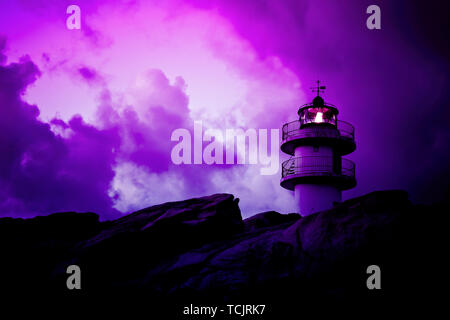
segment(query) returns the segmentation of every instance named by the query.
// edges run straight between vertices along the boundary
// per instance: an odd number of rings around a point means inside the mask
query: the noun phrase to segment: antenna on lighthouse
[[[323,93],[326,88],[326,86],[320,86],[320,82],[321,81],[317,80],[317,86],[315,87],[311,87],[312,92],[316,92],[318,97],[319,95],[320,97],[320,93]]]

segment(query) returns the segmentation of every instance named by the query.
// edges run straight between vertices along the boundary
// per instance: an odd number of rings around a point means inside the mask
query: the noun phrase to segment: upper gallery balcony
[[[281,150],[287,154],[294,155],[295,148],[301,145],[319,143],[332,145],[343,155],[351,153],[357,148],[354,139],[354,128],[350,123],[334,119],[330,119],[330,121],[325,121],[327,118],[322,115],[316,115],[315,118],[303,118],[284,124],[282,128],[282,141]]]

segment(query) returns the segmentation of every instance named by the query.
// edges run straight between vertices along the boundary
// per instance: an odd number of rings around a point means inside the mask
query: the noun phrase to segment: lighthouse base
[[[335,187],[327,185],[307,184],[297,184],[294,190],[295,194],[295,198],[298,208],[298,210],[301,216],[307,216],[313,213],[329,209],[333,207],[335,203],[341,202],[342,198],[341,191]]]

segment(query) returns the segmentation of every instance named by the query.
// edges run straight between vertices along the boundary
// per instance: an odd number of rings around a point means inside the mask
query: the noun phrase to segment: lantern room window
[[[321,124],[321,123],[328,124],[336,125],[336,113],[333,109],[325,107],[316,107],[304,108],[300,113],[300,119],[301,125],[312,123]]]

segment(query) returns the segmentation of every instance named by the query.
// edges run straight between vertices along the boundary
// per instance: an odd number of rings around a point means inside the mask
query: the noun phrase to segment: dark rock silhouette
[[[271,305],[272,313],[296,308],[297,302],[332,301],[379,301],[386,302],[400,294],[414,295],[423,285],[416,276],[413,286],[411,264],[416,262],[415,269],[433,262],[433,257],[427,257],[427,245],[423,238],[427,229],[427,220],[422,218],[424,212],[444,210],[437,206],[413,206],[404,191],[380,191],[346,201],[329,210],[303,218],[296,214],[283,215],[272,210],[242,220],[238,202],[232,195],[222,194],[153,206],[112,221],[100,222],[95,213],[59,213],[31,219],[0,218],[1,281],[3,290],[70,297],[74,295],[97,296],[116,294],[126,296],[139,294],[155,304],[169,301],[173,303],[188,304],[198,301],[216,303],[254,303]],[[383,271],[382,281],[383,291],[371,291],[366,288],[366,268],[373,264],[379,265]],[[66,267],[72,264],[79,265],[82,271],[82,291],[71,291],[66,288]],[[420,251],[421,260],[414,259]]]

